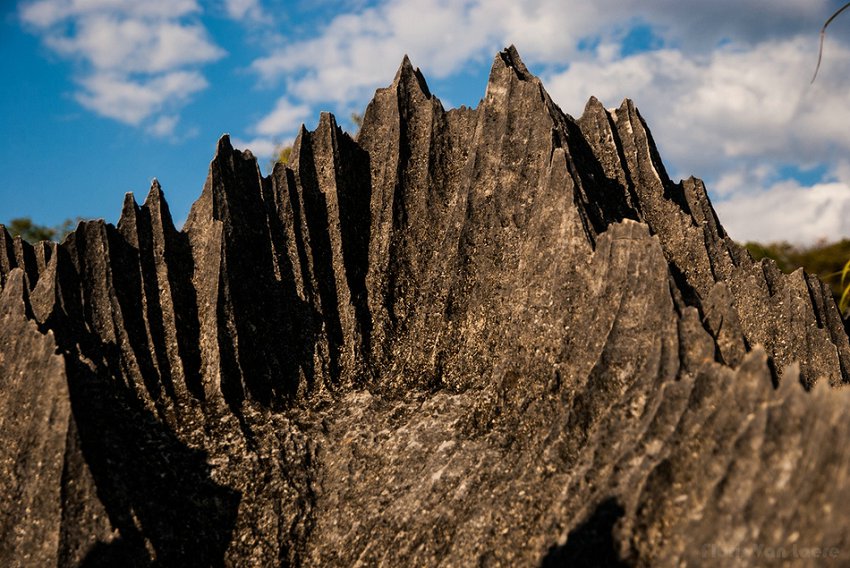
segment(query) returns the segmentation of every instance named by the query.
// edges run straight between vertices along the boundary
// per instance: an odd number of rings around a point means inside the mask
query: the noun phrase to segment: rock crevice
[[[785,276],[769,261],[755,262],[726,235],[700,179],[670,181],[645,121],[631,100],[612,110],[591,98],[578,120],[562,112],[512,47],[497,55],[480,106],[446,111],[406,56],[389,88],[378,89],[355,139],[324,113],[315,131],[300,130],[289,162],[263,177],[253,156],[221,137],[206,183],[182,230],[175,229],[158,181],[141,206],[128,193],[117,225],[84,221],[62,244],[29,244],[0,229],[0,419],[7,441],[0,452],[0,561],[5,565],[453,565],[554,565],[583,557],[628,566],[700,564],[707,554],[751,547],[821,546],[850,555],[847,513],[850,427],[847,421],[850,344],[834,302],[824,285],[802,271]],[[753,557],[725,554],[728,565],[748,565]]]

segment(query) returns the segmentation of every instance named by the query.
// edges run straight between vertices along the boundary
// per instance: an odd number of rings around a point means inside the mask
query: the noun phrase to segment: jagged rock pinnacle
[[[812,545],[844,558],[850,520],[848,389],[835,388],[850,382],[850,343],[830,293],[820,281],[801,272],[785,276],[769,261],[755,262],[725,234],[701,180],[670,181],[646,123],[631,100],[611,111],[591,97],[578,121],[562,112],[511,46],[496,56],[480,107],[445,110],[406,55],[391,85],[376,92],[355,142],[324,112],[315,131],[300,129],[288,164],[263,177],[252,154],[234,149],[227,134],[219,139],[203,190],[181,231],[172,224],[163,189],[155,178],[142,206],[127,193],[118,226],[84,221],[62,244],[31,245],[0,228],[0,459],[0,562],[4,565],[394,566],[481,565],[701,565],[707,552]],[[722,557],[731,564],[748,565],[752,558]]]

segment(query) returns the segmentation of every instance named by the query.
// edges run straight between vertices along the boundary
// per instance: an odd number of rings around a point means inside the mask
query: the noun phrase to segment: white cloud
[[[850,234],[850,185],[843,183],[818,184],[811,187],[803,187],[793,182],[783,182],[763,191],[736,195],[729,199],[715,204],[720,219],[730,236],[740,242],[752,241],[769,242],[787,241],[802,244],[813,244],[821,240],[832,241]]]
[[[291,145],[298,129],[312,113],[311,108],[304,104],[294,104],[287,97],[283,97],[278,100],[274,109],[254,125],[251,130],[258,135],[249,140],[235,138],[231,141],[234,147],[250,149],[255,156],[266,158],[270,158],[276,154],[280,148]]]
[[[594,2],[554,0],[387,0],[371,8],[337,16],[315,37],[290,43],[255,61],[252,67],[266,82],[285,78],[292,94],[316,102],[347,102],[381,85],[398,64],[401,54],[406,53],[432,78],[444,78],[456,72],[470,62],[488,61],[497,50],[514,42],[528,63],[563,66],[580,56],[579,41],[597,37],[604,43],[622,39],[626,31],[639,22],[655,23],[657,32],[671,43],[692,45],[695,37],[701,37],[700,52],[722,39],[754,40],[764,33],[753,34],[757,22],[776,30],[815,21],[827,11],[827,0],[756,0],[746,7],[736,0],[723,0],[696,5],[678,0],[598,0]],[[734,22],[748,22],[746,27]]]
[[[236,138],[231,139],[231,143],[234,148],[245,150],[246,149],[250,150],[255,156],[263,158],[271,158],[281,148],[292,144],[292,140],[288,139],[282,142],[277,142],[271,138],[262,137],[258,137],[250,140],[244,140]]]
[[[717,176],[711,185],[711,192],[716,196],[724,198],[738,192],[745,191],[747,187],[756,188],[768,187],[777,176],[777,169],[766,164],[757,164],[751,167],[739,166],[725,170]]]
[[[297,130],[305,119],[311,115],[311,111],[310,107],[304,104],[293,104],[288,98],[284,97],[278,100],[274,110],[258,122],[255,127],[255,131],[259,134],[269,136],[279,135],[283,133],[288,133]]]
[[[539,52],[569,54],[578,38],[570,33],[570,22],[576,30],[581,24],[581,14],[596,11],[581,4],[568,18],[563,2],[552,0],[521,3],[504,0],[393,0],[355,13],[343,14],[332,20],[318,36],[288,44],[255,61],[251,66],[266,82],[284,78],[291,94],[312,102],[348,103],[369,94],[391,77],[405,52],[431,77],[442,78],[459,71],[470,61],[486,61],[505,44],[509,36],[525,40],[522,44],[527,57],[535,57]]]
[[[225,0],[225,9],[229,17],[238,21],[243,21],[260,22],[267,18],[259,1],[260,0]]]
[[[76,82],[82,87],[74,96],[84,107],[100,115],[133,125],[147,123],[146,130],[156,136],[169,136],[179,117],[175,113],[196,93],[208,86],[206,79],[196,69],[199,65],[219,59],[225,52],[211,41],[206,30],[197,18],[201,10],[196,0],[147,0],[143,2],[128,0],[38,0],[20,5],[19,15],[23,23],[40,36],[45,45],[59,55],[75,62],[78,68]]]
[[[76,95],[77,100],[85,107],[102,115],[128,124],[139,125],[144,120],[162,110],[178,107],[195,93],[207,87],[207,81],[198,72],[176,71],[164,75],[160,75],[148,80],[133,80],[123,76],[115,76],[108,74],[95,74],[80,80],[84,90]]]
[[[183,24],[172,21],[149,21],[141,19],[123,19],[105,15],[93,15],[80,20],[73,35],[51,34],[45,37],[46,44],[61,55],[82,60],[91,64],[96,70],[129,73],[155,73],[167,71],[183,66],[213,61],[223,56],[224,52],[208,40],[205,28],[198,24]]]
[[[612,61],[589,60],[572,65],[567,71],[544,78],[549,92],[565,109],[580,109],[591,94],[611,105],[626,97],[634,99],[664,147],[666,139],[669,143],[665,155],[689,170],[723,159],[770,155],[777,160],[820,160],[830,147],[839,144],[843,151],[850,151],[850,131],[843,126],[850,118],[850,101],[844,95],[850,88],[850,75],[836,72],[810,88],[809,83],[813,66],[811,38],[798,37],[780,41],[770,41],[748,48],[728,45],[703,56],[691,57],[672,49],[654,51]],[[836,45],[831,54],[831,67],[850,67],[850,50]]]
[[[593,2],[557,0],[384,0],[371,7],[338,15],[312,37],[286,43],[253,62],[252,68],[265,83],[284,82],[287,96],[254,130],[272,133],[276,117],[285,125],[291,107],[329,105],[339,112],[363,105],[376,87],[385,86],[405,52],[430,80],[455,77],[468,66],[482,64],[503,46],[514,43],[532,69],[539,67],[548,90],[565,111],[578,115],[591,94],[613,106],[626,97],[634,99],[652,129],[670,171],[678,177],[695,174],[706,179],[714,196],[732,199],[725,204],[757,204],[771,196],[800,193],[800,220],[811,210],[803,206],[822,194],[814,188],[776,185],[789,170],[804,171],[818,165],[827,172],[823,179],[850,186],[850,164],[843,159],[850,151],[850,73],[850,50],[839,36],[827,38],[825,63],[816,85],[808,86],[817,53],[817,30],[835,7],[829,0],[719,0],[699,4],[674,0],[600,0]],[[627,35],[636,25],[649,26],[661,46],[628,56]]]
[[[200,12],[200,7],[195,0],[147,0],[143,1],[123,0],[37,0],[37,1],[21,4],[20,15],[23,22],[41,28],[48,28],[64,20],[94,15],[113,14],[133,18],[174,19]]]
[[[850,171],[838,169],[850,151],[850,100],[846,95],[850,88],[850,50],[838,43],[830,45],[830,70],[814,86],[809,85],[818,38],[799,36],[745,46],[729,44],[699,56],[672,49],[664,49],[608,61],[599,56],[574,64],[567,70],[544,79],[550,94],[568,111],[580,110],[591,93],[612,106],[625,97],[634,99],[652,130],[666,164],[678,178],[692,174],[705,178],[713,195],[730,199],[718,207],[720,218],[734,238],[761,240],[783,239],[810,242],[822,236],[850,236],[850,225],[834,217],[817,218],[821,203],[837,204],[842,191],[833,190],[828,201],[821,183],[808,188],[799,184],[776,185],[786,167],[804,171],[818,164],[827,165],[827,176],[840,182],[845,189],[850,183]]]
[[[174,116],[162,115],[148,128],[148,131],[155,136],[162,138],[173,137],[176,126],[179,121],[179,116]]]
[[[284,35],[266,43],[269,51],[250,65],[265,84],[283,83],[284,94],[270,111],[248,128],[248,145],[257,155],[271,156],[278,140],[292,136],[300,123],[328,107],[344,116],[365,103],[377,87],[386,85],[406,52],[430,79],[457,79],[472,65],[487,65],[496,51],[513,42],[565,111],[578,115],[591,94],[613,107],[625,96],[634,99],[651,127],[666,163],[676,177],[694,174],[705,178],[713,195],[723,200],[722,218],[738,208],[768,204],[777,195],[796,205],[800,220],[810,213],[828,181],[850,188],[850,98],[850,50],[838,31],[828,36],[824,64],[816,85],[808,87],[817,51],[817,29],[836,6],[831,0],[718,0],[698,3],[667,0],[380,0],[370,3],[358,0],[337,4],[339,14],[309,36],[293,40]],[[21,4],[19,18],[54,52],[77,63],[78,101],[93,112],[142,127],[154,136],[172,136],[182,107],[208,84],[199,67],[224,56],[203,25],[198,0],[34,0]],[[261,0],[221,0],[226,17],[248,24],[271,21]],[[627,35],[635,25],[650,26],[661,47],[623,58]],[[799,184],[778,185],[787,169],[803,170],[820,165],[826,176],[809,188]],[[832,228],[850,234],[850,229],[831,220]]]

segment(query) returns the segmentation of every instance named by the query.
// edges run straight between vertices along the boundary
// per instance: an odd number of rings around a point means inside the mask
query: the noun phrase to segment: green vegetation
[[[276,147],[274,157],[270,161],[268,167],[268,172],[273,171],[274,167],[277,163],[288,164],[292,150],[292,146],[281,146],[277,148]]]
[[[268,172],[272,171],[277,163],[288,164],[292,150],[292,145],[286,146],[281,145],[276,148],[273,156],[268,165]],[[356,136],[363,124],[363,115],[355,112],[350,115],[351,121],[357,129]]]
[[[850,239],[846,239],[833,243],[820,243],[807,247],[799,247],[786,243],[776,243],[764,245],[756,243],[747,243],[745,246],[755,260],[759,260],[765,257],[772,258],[783,272],[790,273],[801,267],[809,273],[818,275],[823,281],[829,285],[842,313],[847,315],[850,295],[847,291],[850,278],[850,264],[847,260],[850,256]]]
[[[49,240],[62,241],[75,227],[82,218],[71,219],[67,219],[59,225],[53,227],[34,223],[30,217],[19,217],[11,220],[5,225],[8,232],[13,236],[21,236],[21,238],[33,244],[43,240]]]

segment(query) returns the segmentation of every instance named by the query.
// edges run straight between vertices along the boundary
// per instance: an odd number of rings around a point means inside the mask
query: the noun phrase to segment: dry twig
[[[827,19],[820,32],[820,40],[818,58],[816,68],[811,83],[815,81],[821,63],[825,34],[827,26],[841,13],[850,6],[850,2],[848,2],[834,13]]]

